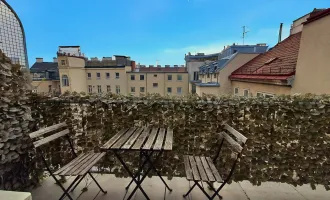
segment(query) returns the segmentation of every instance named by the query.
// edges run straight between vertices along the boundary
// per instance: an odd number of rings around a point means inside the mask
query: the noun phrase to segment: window
[[[178,81],[182,81],[182,75],[177,75],[177,79]]]
[[[239,91],[239,88],[234,88],[234,95],[238,95]]]
[[[167,88],[167,93],[172,93],[172,88],[170,87]]]
[[[50,94],[52,91],[52,85],[49,85],[48,88]]]
[[[265,97],[268,98],[273,98],[274,96],[275,95],[265,94]]]
[[[97,78],[97,79],[101,79],[101,76],[99,72],[97,74],[96,72]]]
[[[216,78],[216,73],[214,73],[214,78]]]
[[[116,85],[116,93],[119,94],[120,94],[120,86],[118,85]]]
[[[208,78],[210,78],[210,74],[208,72],[207,77]]]
[[[120,73],[116,72],[116,79],[119,79],[119,74]]]
[[[257,97],[259,97],[272,98],[276,95],[272,94],[269,94],[261,92],[257,92],[256,96],[257,94]]]
[[[172,79],[172,75],[168,75],[168,81],[171,81]]]
[[[111,92],[111,86],[109,85],[107,85],[107,92]]]
[[[153,83],[153,87],[156,88],[158,87],[158,83]]]
[[[91,77],[91,73],[87,73],[87,77],[90,81]]]
[[[257,94],[257,97],[262,97],[263,95],[263,93],[257,92],[256,96]]]
[[[135,93],[135,87],[131,87],[131,92],[134,93]]]
[[[154,74],[154,77],[157,77],[157,74]]]
[[[98,93],[102,93],[101,85],[99,85],[97,86],[98,90]]]
[[[140,92],[145,92],[145,88],[144,87],[140,87]]]
[[[199,80],[199,74],[198,73],[200,72],[194,72],[194,75],[193,80]]]
[[[62,85],[63,87],[68,86],[69,86],[69,80],[67,75],[62,75]]]
[[[144,80],[144,75],[140,75],[140,80]]]
[[[244,91],[244,97],[248,97],[249,95],[249,91],[250,90],[246,89]]]
[[[107,72],[106,75],[106,79],[110,79],[110,73]]]
[[[92,91],[92,85],[88,85],[88,91],[91,95]]]
[[[61,60],[61,65],[64,65],[62,66],[66,65],[66,64],[65,60]]]
[[[131,75],[131,80],[135,80],[135,75]]]
[[[182,92],[182,88],[181,87],[177,87],[177,94],[181,94]]]

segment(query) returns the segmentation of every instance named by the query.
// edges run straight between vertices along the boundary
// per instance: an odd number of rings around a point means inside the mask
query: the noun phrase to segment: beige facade
[[[175,96],[186,95],[189,93],[188,88],[188,72],[130,72],[127,73],[128,83],[128,93],[135,96],[139,96],[139,94],[157,93],[163,96],[168,95]],[[144,80],[140,80],[142,75]],[[136,77],[132,80],[131,76]],[[142,86],[144,92],[141,92]]]
[[[225,95],[232,94],[232,86],[231,82],[228,77],[232,72],[240,67],[255,57],[260,54],[252,53],[239,53],[236,55],[234,55],[234,57],[228,61],[222,69],[217,73],[215,73],[207,75],[200,75],[200,80],[202,84],[196,86],[196,93],[201,96],[201,95],[206,94],[221,95]],[[210,86],[202,87],[203,83],[217,83],[220,85],[218,86]]]
[[[32,81],[33,92],[40,93],[53,93],[53,94],[61,92],[60,91],[60,81],[58,80],[41,80],[37,81],[36,80]]]
[[[248,97],[261,95],[265,96],[268,95],[272,96],[281,94],[290,95],[291,91],[291,87],[289,86],[274,85],[262,83],[245,82],[239,81],[231,81],[232,87],[232,93],[233,95],[242,96],[248,96]],[[249,92],[243,92],[247,90]]]
[[[329,54],[330,50],[330,15],[327,16],[312,22],[304,25],[302,33],[300,47],[297,64],[295,77],[292,89],[291,94],[299,93],[303,94],[307,93],[322,94],[330,94],[330,66],[329,68],[330,58]]]
[[[80,57],[64,56],[58,56],[59,70],[61,82],[61,89],[62,93],[68,91],[72,92],[97,93],[107,93],[109,92],[118,94],[139,96],[140,94],[155,93],[162,95],[184,95],[188,94],[188,72],[163,72],[161,67],[159,72],[140,72],[132,70],[132,66],[124,66],[120,65],[116,66],[100,66],[100,64],[93,64],[93,61],[88,61],[89,66],[85,66],[86,60]],[[100,61],[96,61],[96,63],[101,63]],[[171,68],[166,68],[167,70]]]

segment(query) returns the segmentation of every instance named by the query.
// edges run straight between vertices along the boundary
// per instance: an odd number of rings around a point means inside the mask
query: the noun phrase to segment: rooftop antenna
[[[246,30],[247,27],[245,26],[241,27],[243,28],[243,38],[242,36],[243,40],[243,44],[244,46],[244,42],[246,35],[249,31]]]

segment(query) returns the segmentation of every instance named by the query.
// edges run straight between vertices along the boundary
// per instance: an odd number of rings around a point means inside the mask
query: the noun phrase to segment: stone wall
[[[216,133],[223,130],[222,123],[227,123],[245,135],[248,139],[247,144],[233,177],[234,181],[248,180],[257,185],[267,181],[285,182],[294,185],[300,185],[308,183],[313,187],[317,184],[322,184],[329,190],[330,170],[330,139],[328,135],[330,131],[330,96],[281,96],[273,99],[259,98],[227,97],[214,97],[202,98],[193,96],[180,98],[149,96],[137,98],[110,95],[105,97],[83,97],[76,94],[55,99],[37,96],[31,96],[31,105],[36,127],[43,127],[65,121],[69,124],[79,152],[91,150],[99,151],[99,147],[120,129],[132,126],[147,126],[170,127],[174,129],[174,142],[173,151],[166,154],[159,164],[163,174],[170,178],[174,176],[184,176],[184,168],[181,155],[188,154],[204,155],[211,156],[215,154],[212,149],[216,144]],[[65,142],[59,141],[46,147],[47,156],[55,169],[72,158]],[[99,164],[99,171],[114,173],[118,176],[128,176],[113,155],[109,154],[106,159]],[[231,154],[226,147],[217,164],[221,172],[225,176],[230,168],[231,160]],[[137,167],[137,156],[133,153],[125,156],[130,162],[131,167]]]

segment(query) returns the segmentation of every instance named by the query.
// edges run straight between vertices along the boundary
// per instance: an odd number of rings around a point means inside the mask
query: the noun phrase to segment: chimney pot
[[[38,63],[42,63],[43,62],[43,58],[36,58],[36,62]]]
[[[58,63],[58,61],[57,57],[53,57],[53,61],[54,63]]]

